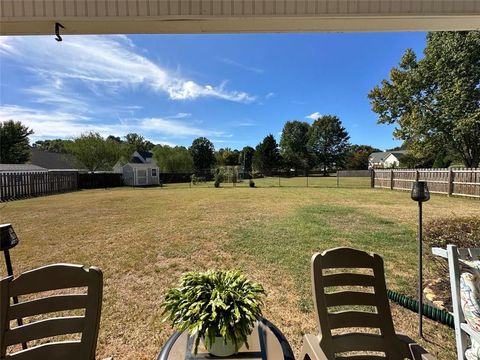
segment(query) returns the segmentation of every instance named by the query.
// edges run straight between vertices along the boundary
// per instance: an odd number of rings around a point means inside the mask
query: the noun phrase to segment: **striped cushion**
[[[461,298],[462,308],[466,322],[476,331],[480,332],[480,261],[463,261],[468,266],[469,270],[462,273],[460,279]],[[472,347],[467,350],[465,354],[467,360],[480,360],[480,344],[473,342]]]

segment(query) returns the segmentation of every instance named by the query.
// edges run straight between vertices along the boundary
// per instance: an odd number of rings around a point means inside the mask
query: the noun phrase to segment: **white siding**
[[[398,159],[395,155],[391,154],[384,160],[384,168],[386,168],[399,167],[400,163]]]

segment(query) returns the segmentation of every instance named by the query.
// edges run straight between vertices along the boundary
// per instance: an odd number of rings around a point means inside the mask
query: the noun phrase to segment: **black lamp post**
[[[18,238],[11,224],[0,224],[0,251],[3,251],[6,265],[7,271],[8,276],[13,276],[13,269],[10,256],[9,250],[17,245],[19,242]],[[17,318],[17,324],[20,326],[24,324],[21,318]],[[13,296],[13,303],[16,304],[18,303],[18,298]],[[27,350],[27,344],[22,342],[22,348]]]
[[[423,265],[423,250],[422,246],[423,242],[422,225],[422,203],[427,201],[430,199],[430,195],[426,181],[415,181],[412,187],[411,196],[412,200],[417,201],[419,208],[419,217],[418,240],[418,261],[419,265],[418,284],[418,302],[419,306],[418,310],[419,316],[419,336],[423,338],[423,320],[422,316],[423,306],[423,273],[422,269]]]
[[[13,270],[9,253],[9,249],[15,247],[19,242],[17,237],[13,228],[10,224],[0,224],[0,250],[4,252],[4,254],[8,276],[13,276]]]

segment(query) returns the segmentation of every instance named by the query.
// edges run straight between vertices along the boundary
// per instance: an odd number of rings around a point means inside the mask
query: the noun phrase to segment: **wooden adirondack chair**
[[[8,277],[0,281],[0,359],[17,360],[94,360],[98,334],[102,301],[103,277],[101,270],[93,267],[87,268],[79,265],[57,264],[39,268],[22,274],[16,278]],[[16,345],[34,340],[74,333],[81,333],[81,339],[76,341],[60,341],[43,344],[10,354],[6,354],[7,347]],[[87,287],[87,294],[53,295],[13,304],[10,298],[48,291],[72,288]],[[84,316],[69,316],[44,318],[44,314],[62,311],[71,311],[84,308]],[[37,321],[25,323],[24,325],[11,328],[11,321],[42,314],[42,319]]]
[[[314,300],[319,329],[319,335],[305,335],[300,360],[323,360],[346,359],[356,360],[377,359],[402,360],[406,359],[417,360],[431,360],[435,359],[412,340],[403,335],[396,334],[394,328],[386,290],[383,261],[380,256],[349,248],[337,248],[314,254],[312,258],[312,284]],[[345,333],[350,328],[362,328],[369,329],[371,333],[350,331]],[[363,309],[373,309],[367,312]],[[339,335],[339,329],[344,330]],[[339,308],[348,310],[338,311]]]

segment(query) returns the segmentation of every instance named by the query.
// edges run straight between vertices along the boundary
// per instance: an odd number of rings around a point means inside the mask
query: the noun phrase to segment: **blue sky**
[[[71,138],[87,131],[95,131],[105,135],[122,136],[129,132],[139,132],[152,142],[188,146],[197,136],[205,136],[212,140],[216,148],[224,147],[241,148],[246,145],[254,146],[270,132],[280,139],[279,133],[287,120],[312,121],[311,114],[333,114],[339,117],[350,134],[352,143],[373,145],[382,149],[399,145],[392,138],[392,126],[376,125],[376,114],[371,111],[367,93],[397,65],[405,49],[410,47],[420,56],[425,45],[425,33],[313,33],[307,34],[185,35],[85,36],[64,36],[64,41],[58,44],[53,37],[0,37],[1,100],[0,120],[15,119],[25,123],[36,132],[32,139]]]

